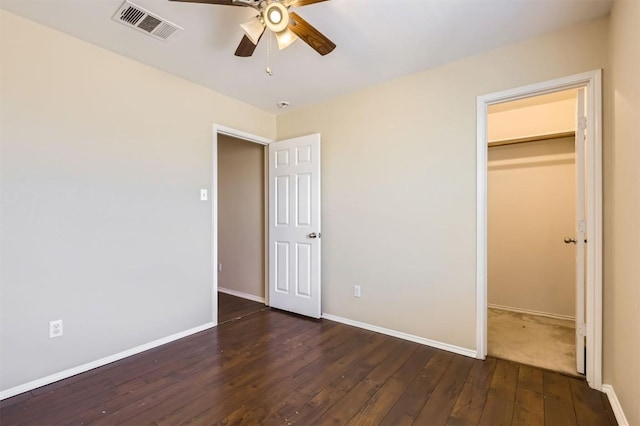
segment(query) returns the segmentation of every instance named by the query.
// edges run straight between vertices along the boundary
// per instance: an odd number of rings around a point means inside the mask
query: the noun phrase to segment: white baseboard
[[[5,390],[0,392],[0,400],[8,398],[55,382],[93,369],[145,351],[200,332],[215,327],[215,323],[211,322],[206,324],[187,330],[141,345],[91,362],[69,369],[20,385]]]
[[[607,396],[619,426],[629,426],[629,423],[624,413],[620,403],[614,390],[613,386],[606,384],[602,384],[602,390]]]
[[[333,321],[352,326],[375,332],[398,338],[447,351],[473,358],[476,358],[477,352],[473,350],[452,345],[397,331],[365,323],[352,320],[329,314],[322,313],[322,318]]]
[[[265,298],[234,290],[229,289],[222,287],[218,287],[219,292],[238,297],[253,301],[263,303],[264,305],[265,301]]]
[[[563,315],[532,310],[493,304],[488,304],[488,308],[508,311],[512,312],[528,314],[547,317],[557,319],[575,321],[575,317],[573,316]]]

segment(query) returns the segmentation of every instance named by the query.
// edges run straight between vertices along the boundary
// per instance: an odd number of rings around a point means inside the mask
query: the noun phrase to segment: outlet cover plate
[[[61,337],[63,334],[63,321],[61,320],[57,320],[53,321],[50,321],[49,328],[49,336],[50,338],[54,338]]]

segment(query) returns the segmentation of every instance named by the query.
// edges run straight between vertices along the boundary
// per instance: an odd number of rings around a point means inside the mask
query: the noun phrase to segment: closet
[[[566,91],[494,106],[489,112],[488,202],[488,355],[538,366],[575,375],[575,284],[576,280],[575,245],[563,242],[575,234],[576,179],[575,156],[575,91]]]

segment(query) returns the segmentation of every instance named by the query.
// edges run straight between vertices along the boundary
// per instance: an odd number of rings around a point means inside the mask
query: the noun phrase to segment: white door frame
[[[275,141],[274,140],[255,135],[235,129],[216,124],[213,124],[212,152],[212,171],[211,192],[210,197],[212,205],[212,303],[212,322],[216,327],[218,324],[218,302],[217,298],[218,288],[218,135],[221,134],[266,146]],[[265,210],[264,214],[265,220],[265,303],[268,304],[268,253],[267,249],[268,241],[268,199],[268,178],[267,180],[268,169],[267,164],[268,158],[265,152]]]
[[[489,105],[526,98],[572,88],[585,87],[587,95],[586,185],[587,197],[586,215],[587,220],[586,293],[586,323],[587,351],[586,380],[593,389],[601,390],[602,384],[602,70],[592,71],[481,96],[477,97],[477,279],[476,338],[477,358],[485,360],[487,353],[487,179],[488,155],[487,114]]]

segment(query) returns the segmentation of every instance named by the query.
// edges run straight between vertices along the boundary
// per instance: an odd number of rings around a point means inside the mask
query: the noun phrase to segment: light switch
[[[208,190],[206,189],[201,189],[200,192],[200,200],[203,201],[207,201],[208,197]]]

